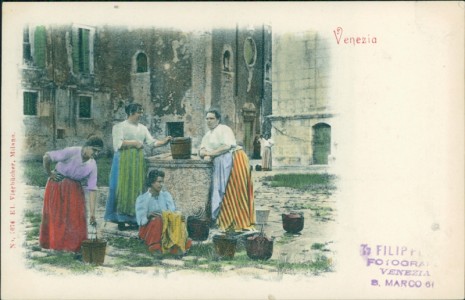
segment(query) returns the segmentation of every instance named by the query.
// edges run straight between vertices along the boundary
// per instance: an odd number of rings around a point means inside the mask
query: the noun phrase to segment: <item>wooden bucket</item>
[[[97,265],[101,265],[105,262],[104,261],[106,250],[107,241],[99,239],[88,239],[83,241],[81,246],[82,256],[83,261],[88,263],[92,263]]]
[[[215,235],[212,239],[214,244],[215,250],[218,256],[222,258],[230,258],[230,259],[234,257],[236,251],[237,239],[236,237],[229,237],[225,235]]]
[[[177,137],[172,139],[170,143],[171,149],[171,154],[173,159],[190,159],[191,157],[192,142],[190,137]]]

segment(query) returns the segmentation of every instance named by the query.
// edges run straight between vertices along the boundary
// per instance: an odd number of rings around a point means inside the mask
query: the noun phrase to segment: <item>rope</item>
[[[286,136],[292,139],[300,141],[307,142],[311,143],[312,141],[311,140],[303,139],[298,137],[292,136],[284,132],[276,127],[277,126],[272,125],[273,128],[282,135]]]

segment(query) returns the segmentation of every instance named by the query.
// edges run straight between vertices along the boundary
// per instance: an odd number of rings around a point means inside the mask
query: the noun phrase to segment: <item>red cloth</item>
[[[59,183],[49,179],[47,183],[45,191],[41,226],[40,229],[39,241],[42,248],[76,252],[80,250],[81,244],[87,237],[85,198],[84,192],[79,182],[66,178]]]
[[[139,231],[139,237],[143,240],[148,247],[150,252],[155,252],[153,251],[162,252],[162,247],[161,242],[162,238],[163,224],[162,217],[156,216],[145,225],[144,226],[140,226]],[[171,254],[178,254],[179,247],[173,247],[170,251]],[[192,242],[191,238],[186,241],[186,252],[191,246]]]

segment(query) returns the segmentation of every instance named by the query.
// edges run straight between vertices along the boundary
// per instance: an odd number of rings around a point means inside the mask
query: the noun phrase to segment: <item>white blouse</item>
[[[146,126],[138,123],[137,125],[133,124],[127,120],[117,124],[113,126],[112,132],[114,152],[118,151],[121,147],[124,140],[137,140],[148,145],[154,144],[157,140],[152,137]]]
[[[208,151],[215,150],[221,146],[226,145],[231,146],[231,152],[236,145],[236,140],[233,132],[231,128],[222,124],[220,124],[212,130],[208,131],[204,136],[200,145],[200,149],[204,148]]]

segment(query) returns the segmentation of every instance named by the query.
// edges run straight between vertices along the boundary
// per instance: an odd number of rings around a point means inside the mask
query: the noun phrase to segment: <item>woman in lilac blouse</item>
[[[98,137],[92,136],[86,142],[83,147],[70,147],[60,150],[46,152],[43,158],[43,165],[49,177],[45,190],[42,219],[40,230],[39,240],[41,248],[75,252],[79,251],[83,240],[87,239],[86,212],[85,197],[83,186],[89,191],[90,215],[90,220],[91,224],[95,224],[95,207],[97,184],[97,167],[95,159],[96,155],[103,149],[103,141]],[[51,170],[51,162],[56,162],[55,170]]]

